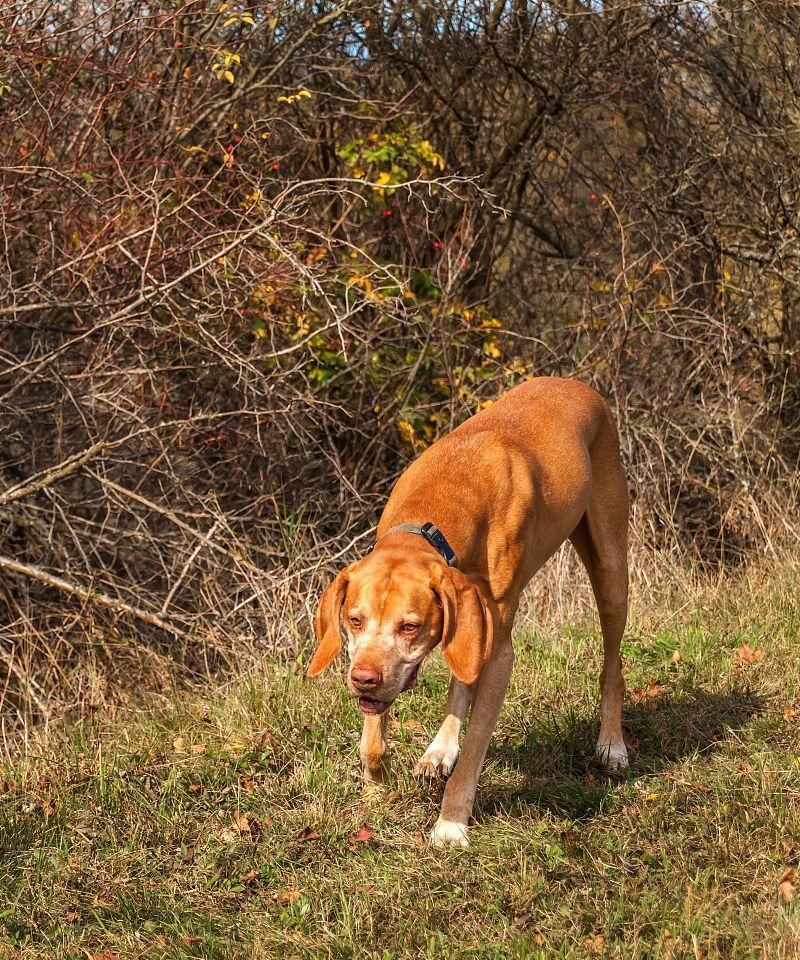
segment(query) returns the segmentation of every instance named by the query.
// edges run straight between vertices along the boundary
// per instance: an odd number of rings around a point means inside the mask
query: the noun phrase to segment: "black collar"
[[[442,557],[449,567],[458,567],[458,560],[455,553],[450,546],[446,538],[436,526],[429,521],[422,525],[410,523],[400,524],[392,527],[383,534],[381,538],[396,532],[407,532],[422,536]]]

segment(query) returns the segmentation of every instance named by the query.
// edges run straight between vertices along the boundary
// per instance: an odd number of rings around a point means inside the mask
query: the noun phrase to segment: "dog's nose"
[[[359,690],[371,690],[377,687],[381,684],[383,679],[381,671],[373,667],[367,666],[354,666],[351,670],[350,674],[352,682]]]

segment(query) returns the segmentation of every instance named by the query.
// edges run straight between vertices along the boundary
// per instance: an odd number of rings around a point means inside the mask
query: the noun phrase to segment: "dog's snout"
[[[355,665],[351,670],[350,675],[354,686],[360,690],[372,690],[381,685],[383,679],[382,672],[378,669],[374,667],[365,665]]]

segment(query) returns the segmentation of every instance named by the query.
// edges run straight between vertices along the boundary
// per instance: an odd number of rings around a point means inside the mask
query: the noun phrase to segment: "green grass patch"
[[[359,716],[336,671],[315,682],[274,666],[246,680],[145,703],[134,711],[61,722],[36,734],[0,774],[0,957],[310,957],[440,958],[463,957],[777,958],[797,955],[796,905],[778,903],[778,880],[800,857],[800,614],[794,575],[755,588],[726,591],[676,618],[668,613],[631,626],[624,648],[629,688],[624,721],[633,759],[629,777],[608,779],[594,764],[600,643],[592,621],[559,635],[520,635],[514,677],[479,788],[469,851],[436,852],[427,845],[442,789],[415,782],[409,771],[437,729],[449,677],[438,654],[425,668],[419,687],[399,701],[391,727],[396,781],[386,790],[365,792],[358,773]],[[375,832],[366,842],[352,839],[364,823]]]

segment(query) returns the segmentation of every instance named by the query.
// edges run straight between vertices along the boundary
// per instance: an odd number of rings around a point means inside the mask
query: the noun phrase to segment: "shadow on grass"
[[[618,780],[604,773],[593,756],[600,719],[571,712],[550,713],[531,717],[530,726],[522,720],[520,725],[527,728],[521,737],[509,737],[496,743],[488,758],[489,762],[518,772],[523,782],[507,789],[487,784],[479,793],[477,816],[481,818],[531,805],[575,819],[590,817],[598,811],[607,793]],[[719,693],[693,689],[671,695],[664,694],[634,705],[626,702],[623,725],[631,763],[626,779],[653,774],[683,757],[711,753],[765,709],[765,699],[754,692]]]

